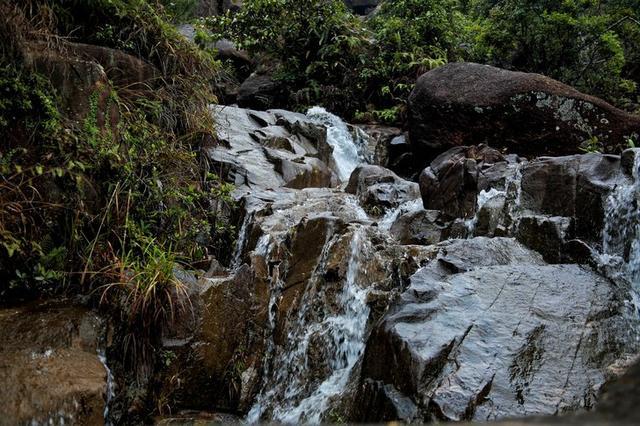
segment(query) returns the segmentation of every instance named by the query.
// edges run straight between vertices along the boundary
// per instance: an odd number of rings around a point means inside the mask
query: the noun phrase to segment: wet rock
[[[223,275],[195,280],[189,284],[190,294],[189,304],[176,323],[163,333],[163,348],[166,358],[171,360],[163,373],[163,388],[167,390],[166,398],[172,409],[208,410],[214,408],[233,411],[246,409],[256,384],[250,373],[260,363],[263,327],[266,320],[268,295],[265,288],[248,265],[244,265],[231,275]],[[244,348],[253,348],[249,352]]]
[[[473,217],[477,204],[477,194],[482,190],[494,186],[504,185],[507,166],[506,158],[496,150],[481,145],[479,146],[454,148],[436,158],[420,175],[419,179],[420,191],[425,209],[440,210],[445,214],[453,218],[466,218]],[[495,173],[496,168],[501,173]]]
[[[346,350],[342,342],[333,333],[338,333],[346,339],[357,339],[352,333],[366,333],[367,327],[385,312],[390,301],[406,284],[408,278],[432,253],[424,248],[397,245],[384,231],[376,227],[358,203],[355,196],[336,189],[309,188],[302,190],[273,191],[272,195],[252,193],[246,196],[245,205],[254,212],[245,248],[241,257],[245,263],[251,262],[258,277],[264,276],[270,293],[267,346],[269,350],[262,369],[262,389],[252,410],[260,419],[294,419],[294,406],[311,404],[297,419],[315,419],[317,414],[330,421],[333,410],[321,410],[327,402],[317,396],[318,388],[337,374],[336,366],[347,361],[335,355]],[[362,294],[353,301],[348,290]],[[344,316],[353,311],[358,319]],[[347,369],[357,369],[356,364],[347,364]]]
[[[0,382],[1,394],[0,415],[2,424],[63,424],[69,423],[82,424],[103,424],[107,389],[107,372],[97,355],[103,335],[103,321],[92,312],[82,307],[77,307],[67,301],[56,303],[40,303],[18,308],[7,308],[0,310]]]
[[[541,75],[507,71],[489,66],[470,63],[451,63],[420,76],[409,99],[409,128],[414,153],[423,161],[429,161],[453,146],[486,143],[495,148],[503,148],[523,156],[556,155],[576,154],[586,141],[597,139],[608,152],[621,152],[626,146],[626,140],[633,134],[640,134],[640,117],[619,110],[600,99],[581,93],[570,87]]]
[[[599,240],[604,221],[603,198],[614,189],[616,185],[623,183],[625,179],[621,171],[620,156],[594,154],[586,154],[553,158],[541,158],[531,162],[522,168],[520,209],[539,214],[574,218],[575,237],[590,240]]]
[[[419,408],[422,420],[472,420],[481,421],[536,414],[552,414],[593,407],[599,388],[605,381],[605,370],[612,363],[637,350],[637,343],[627,333],[637,329],[637,320],[628,316],[625,300],[629,297],[629,288],[621,288],[587,268],[575,265],[546,265],[539,256],[511,239],[471,239],[441,243],[438,257],[412,276],[410,285],[372,332],[363,360],[362,381],[371,380],[393,386],[403,397],[410,398]],[[371,398],[364,387],[364,399]]]
[[[361,399],[356,402],[356,410],[352,415],[353,421],[372,423],[387,422],[392,422],[398,420],[409,423],[419,420],[419,415],[418,408],[413,401],[396,390],[394,386],[377,381],[366,379],[362,385],[362,388],[358,394]]]
[[[573,224],[571,218],[563,217],[524,216],[519,219],[516,237],[524,244],[542,254],[546,261],[550,263],[570,263],[575,260],[572,255],[572,251],[567,249],[567,235],[571,232],[571,228]],[[583,262],[585,259],[581,256],[579,256]]]
[[[514,236],[529,247],[542,253],[549,263],[583,263],[589,260],[588,252],[600,249],[605,219],[604,206],[606,199],[616,187],[630,183],[618,155],[588,154],[559,157],[543,157],[526,162],[500,161],[493,163],[484,163],[482,155],[471,153],[469,147],[457,147],[441,155],[421,174],[420,181],[422,198],[427,208],[440,209],[452,223],[446,236],[450,238],[472,236]],[[496,152],[488,148],[474,147],[475,151],[486,149]]]
[[[491,198],[483,204],[476,214],[476,220],[474,232],[474,235],[479,236],[486,236],[490,237],[497,236],[503,236],[507,232],[501,226],[507,199],[505,195],[498,195]]]
[[[357,127],[363,130],[369,137],[369,152],[373,154],[372,159],[374,164],[389,168],[389,164],[393,162],[402,152],[405,152],[409,149],[401,149],[404,147],[408,147],[401,129],[394,127],[375,125],[357,125]]]
[[[358,198],[362,206],[373,214],[378,215],[390,208],[396,207],[403,203],[419,198],[419,186],[412,182],[402,179],[391,171],[382,167],[373,165],[363,165],[354,170],[345,189],[347,193],[355,194]]]
[[[213,113],[216,119],[218,138],[222,144],[208,149],[208,155],[214,164],[217,173],[240,188],[272,188],[287,187],[299,189],[309,187],[329,187],[337,184],[336,174],[329,169],[326,162],[333,152],[326,142],[326,129],[308,119],[303,115],[280,110],[265,112],[225,106],[213,106]]]
[[[434,210],[421,210],[417,211],[412,211],[405,214],[401,214],[394,222],[390,229],[390,233],[402,244],[411,245],[409,244],[426,245],[435,244],[443,240],[448,224],[442,221],[440,216],[440,211]]]
[[[242,423],[242,418],[233,414],[223,413],[196,412],[194,411],[184,411],[175,415],[156,418],[154,424],[158,426],[176,425],[177,426],[203,426],[217,424],[238,424]]]

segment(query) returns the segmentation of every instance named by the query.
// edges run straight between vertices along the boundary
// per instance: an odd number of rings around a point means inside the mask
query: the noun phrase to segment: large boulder
[[[272,108],[284,107],[286,98],[285,89],[281,83],[274,79],[271,75],[267,74],[253,73],[241,84],[238,93],[237,101],[238,105],[244,108],[249,108],[257,110],[266,110]]]
[[[108,371],[99,356],[99,350],[103,349],[103,321],[92,312],[67,301],[38,303],[18,308],[0,309],[0,395],[0,424],[80,424],[93,425],[104,424],[105,405],[108,397]]]
[[[576,265],[547,265],[540,256],[509,238],[476,239],[441,242],[436,259],[413,275],[409,286],[374,329],[369,339],[363,361],[359,401],[382,399],[387,403],[370,408],[367,419],[389,419],[390,413],[429,421],[472,420],[479,421],[538,414],[552,414],[592,407],[597,399],[598,390],[606,382],[608,368],[639,349],[630,330],[637,330],[638,319],[631,315],[627,303],[631,296],[629,287],[616,285],[587,268]]]
[[[423,74],[418,80],[409,98],[409,126],[412,146],[417,158],[423,162],[429,161],[445,150],[455,146],[485,143],[495,148],[503,148],[520,155],[527,156],[576,154],[588,141],[600,143],[607,152],[619,152],[628,145],[627,139],[640,135],[640,116],[629,114],[614,107],[600,99],[587,95],[559,82],[541,75],[509,71],[485,65],[470,63],[452,63]]]

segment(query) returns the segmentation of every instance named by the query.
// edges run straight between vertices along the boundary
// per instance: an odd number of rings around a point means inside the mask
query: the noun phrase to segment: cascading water
[[[243,222],[239,230],[234,253],[232,264],[232,269],[237,269],[241,265],[242,259],[242,254],[245,247],[247,238],[254,215],[254,211],[247,211],[243,220]]]
[[[104,423],[105,426],[113,425],[109,417],[109,410],[110,404],[115,395],[115,390],[113,377],[112,373],[107,364],[106,354],[104,350],[98,350],[98,357],[100,361],[104,367],[107,375],[105,408],[103,413]]]
[[[412,212],[419,211],[424,209],[423,202],[421,198],[409,201],[408,201],[393,209],[390,209],[382,218],[378,223],[379,228],[383,230],[389,230],[400,215]]]
[[[607,197],[605,204],[605,221],[603,233],[602,254],[600,258],[601,264],[610,271],[614,269],[613,275],[628,280],[633,286],[636,292],[640,292],[640,153],[636,153],[633,166],[631,183],[617,186],[615,190]]]
[[[361,272],[366,240],[363,236],[364,227],[355,227],[352,236],[346,275],[341,292],[335,296],[334,311],[323,313],[318,319],[313,311],[319,293],[326,291],[319,272],[309,281],[307,289],[300,303],[301,308],[287,337],[287,344],[278,360],[278,366],[265,369],[263,388],[247,418],[250,423],[263,419],[265,412],[270,420],[286,423],[319,423],[329,407],[332,397],[340,395],[347,385],[351,371],[361,356],[365,345],[365,332],[369,311],[366,301],[368,290],[360,285],[358,278]],[[325,378],[318,382],[311,369],[319,349],[323,350]],[[327,257],[337,242],[331,237],[325,244],[319,269],[321,273]]]
[[[481,210],[486,203],[495,197],[502,195],[506,195],[506,190],[499,190],[495,188],[491,188],[488,190],[481,190],[477,197],[477,201],[476,212],[473,218],[465,221],[469,236],[472,237],[474,236],[475,230],[478,220],[478,215]]]
[[[328,112],[323,107],[312,107],[307,113],[307,117],[314,121],[327,127],[327,142],[333,149],[333,161],[339,179],[343,182],[349,179],[350,175],[357,166],[362,163],[368,162],[366,141],[363,132],[356,130],[356,137],[355,140],[346,123],[337,116]]]

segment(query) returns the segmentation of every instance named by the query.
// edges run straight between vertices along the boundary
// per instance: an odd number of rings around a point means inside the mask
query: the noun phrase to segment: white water
[[[104,422],[104,426],[111,426],[112,424],[109,418],[109,408],[111,401],[115,395],[115,390],[113,377],[112,373],[107,364],[106,354],[104,350],[98,350],[98,357],[100,361],[104,367],[107,375],[107,381],[105,406],[103,414]]]
[[[336,296],[336,312],[326,312],[324,318],[318,321],[313,320],[313,299],[321,289],[307,290],[301,302],[301,307],[294,326],[288,336],[287,348],[272,368],[265,369],[266,381],[263,385],[263,390],[247,416],[247,421],[251,423],[260,421],[266,412],[272,421],[292,424],[307,423],[320,423],[322,416],[328,409],[332,398],[341,394],[347,385],[351,371],[361,356],[365,345],[364,337],[369,311],[366,301],[368,290],[357,283],[362,266],[362,256],[365,240],[363,236],[364,228],[359,227],[354,230],[351,242],[346,277],[340,294]],[[326,362],[329,375],[319,383],[313,381],[313,376],[310,372],[319,348],[323,351],[322,355]],[[331,240],[325,246],[322,259],[325,259],[335,241]]]
[[[640,291],[640,154],[635,157],[632,180],[629,184],[619,185],[608,197],[605,203],[605,221],[603,233],[602,254],[600,258],[601,264],[608,269],[618,270],[615,276],[628,280],[634,287],[636,291]]]
[[[502,195],[506,195],[506,190],[499,190],[495,188],[491,188],[487,191],[485,190],[481,190],[477,197],[477,204],[476,211],[473,218],[466,221],[465,222],[469,235],[469,237],[473,237],[478,220],[478,216],[481,210],[487,202],[496,197]]]
[[[357,136],[355,140],[346,123],[337,116],[328,112],[323,107],[313,107],[306,113],[307,117],[314,121],[327,127],[327,142],[333,149],[333,158],[335,170],[341,182],[347,181],[355,168],[359,165],[367,162],[367,148],[364,133],[356,129]]]
[[[378,223],[378,227],[383,230],[390,230],[395,222],[400,216],[411,212],[420,211],[424,209],[422,199],[421,198],[409,201],[403,203],[394,209],[389,210]]]
[[[249,230],[254,217],[254,211],[247,211],[244,218],[240,230],[239,228],[238,236],[234,253],[232,264],[232,270],[234,270],[241,266],[242,258],[242,254],[245,247],[248,236]]]

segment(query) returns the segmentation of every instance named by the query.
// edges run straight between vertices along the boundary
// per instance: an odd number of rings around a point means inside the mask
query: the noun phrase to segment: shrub
[[[508,0],[496,3],[484,0],[475,3],[475,11],[485,25],[476,50],[476,60],[491,62],[503,67],[543,74],[552,77],[590,93],[616,101],[635,92],[637,87],[631,79],[638,79],[637,70],[638,53],[637,45],[640,33],[639,11],[640,3],[636,0],[597,2],[589,0],[567,0],[562,2],[547,0]]]
[[[213,100],[209,81],[217,75],[216,64],[203,52],[184,41],[166,21],[161,9],[143,0],[31,1],[16,3],[0,0],[0,35],[10,48],[0,51],[0,265],[0,302],[8,302],[61,293],[86,294],[96,289],[110,288],[107,309],[121,319],[127,334],[136,337],[136,351],[120,355],[144,361],[143,351],[155,342],[164,323],[171,319],[172,302],[181,291],[181,284],[173,276],[173,266],[177,260],[186,265],[205,259],[214,252],[225,255],[232,230],[217,211],[232,204],[231,187],[209,173],[199,148],[213,142],[213,123],[207,107]],[[47,75],[39,74],[22,61],[22,53],[30,48],[30,43],[45,43],[49,52],[64,58],[71,54],[61,36],[71,35],[75,41],[123,49],[157,67],[161,78],[135,90],[104,83],[88,96],[89,109],[80,124],[64,116],[59,94]]]
[[[418,74],[459,56],[459,39],[463,26],[454,0],[438,1],[405,0],[385,3],[373,19],[365,22],[349,12],[341,0],[247,0],[239,13],[206,19],[204,23],[212,40],[227,38],[256,56],[266,56],[275,77],[292,93],[287,107],[302,110],[316,104],[321,104],[348,118],[358,116],[383,117],[387,121],[398,121],[402,115],[401,106]]]

